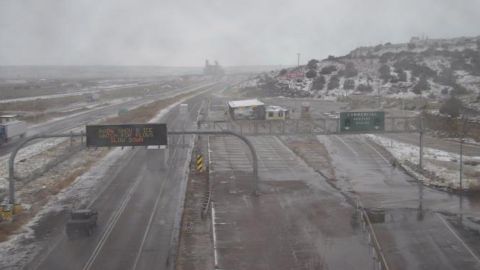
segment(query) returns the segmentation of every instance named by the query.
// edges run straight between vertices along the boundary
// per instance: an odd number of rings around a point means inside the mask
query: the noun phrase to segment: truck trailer
[[[21,121],[8,121],[10,122],[0,123],[0,145],[6,143],[16,137],[18,137],[23,138],[25,135],[27,130],[27,126],[25,122]]]

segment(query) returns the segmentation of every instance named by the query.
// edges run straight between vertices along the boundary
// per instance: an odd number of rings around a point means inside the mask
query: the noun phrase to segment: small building
[[[289,118],[289,113],[288,109],[283,108],[279,106],[275,106],[271,105],[272,106],[266,106],[265,111],[265,120],[284,120]]]
[[[235,120],[240,119],[265,119],[265,104],[257,99],[250,99],[246,100],[228,101],[228,107],[231,118]]]

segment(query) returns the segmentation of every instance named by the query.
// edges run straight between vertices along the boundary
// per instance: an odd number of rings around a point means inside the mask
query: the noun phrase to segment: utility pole
[[[459,163],[460,161],[459,168],[459,186],[461,192],[463,189],[463,145],[465,140],[465,136],[467,131],[466,129],[468,118],[465,114],[467,112],[463,111],[462,114],[462,126],[460,142],[460,154]]]
[[[460,156],[459,173],[459,183],[460,191],[464,190],[463,189],[463,146],[464,140],[463,135],[460,141]]]
[[[301,54],[299,53],[297,53],[297,67],[301,66],[300,65],[300,58]]]
[[[419,145],[419,168],[422,169],[423,169],[423,131],[423,111],[420,117],[420,128]]]

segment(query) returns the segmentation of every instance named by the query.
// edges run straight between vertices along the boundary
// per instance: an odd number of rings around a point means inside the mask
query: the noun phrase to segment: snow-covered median
[[[415,165],[419,163],[419,147],[415,145],[404,143],[388,138],[372,134],[370,135],[365,135],[391,153],[394,158],[410,173],[427,185],[452,189],[459,189],[460,185],[460,180],[459,163],[460,157],[458,153],[453,153],[431,148],[424,147],[423,154],[423,172]],[[463,188],[469,190],[476,190],[480,189],[480,156],[473,157],[465,156],[463,158],[464,165],[463,180]]]

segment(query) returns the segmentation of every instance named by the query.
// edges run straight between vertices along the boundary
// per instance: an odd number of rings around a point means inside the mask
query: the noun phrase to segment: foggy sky
[[[434,38],[480,35],[480,0],[304,0],[300,1],[286,0],[119,0],[0,0],[0,65],[150,65],[173,66],[201,66],[206,58],[217,59],[222,65],[296,65],[296,52],[302,53],[302,63],[312,58],[322,59],[329,55],[344,55],[356,47],[388,42],[407,42],[411,36],[425,35]]]

